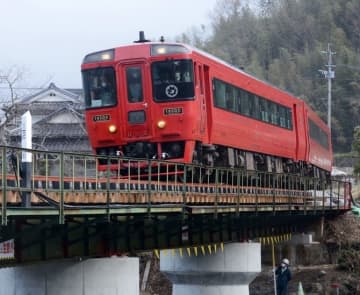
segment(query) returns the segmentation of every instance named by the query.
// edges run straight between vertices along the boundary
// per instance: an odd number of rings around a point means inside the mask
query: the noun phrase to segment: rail
[[[24,198],[28,198],[31,209],[51,207],[58,211],[60,223],[63,223],[66,211],[88,208],[106,209],[108,213],[115,208],[136,207],[145,209],[141,212],[151,213],[152,208],[175,208],[182,212],[201,213],[217,213],[227,211],[237,212],[250,211],[257,213],[264,211],[301,211],[305,214],[318,211],[333,210],[350,210],[351,186],[349,182],[338,180],[330,180],[307,177],[297,175],[258,171],[247,171],[239,169],[202,166],[150,159],[142,159],[99,157],[83,154],[30,150],[0,145],[1,182],[1,205],[2,225],[6,224],[7,218],[11,215],[9,209],[24,207]],[[24,153],[30,153],[32,159],[31,172],[25,181],[25,174],[21,160]],[[100,161],[109,163],[109,168],[115,161],[120,166],[116,171],[111,170],[99,171],[97,164]]]

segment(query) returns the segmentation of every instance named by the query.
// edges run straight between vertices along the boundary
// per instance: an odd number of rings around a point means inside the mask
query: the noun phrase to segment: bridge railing
[[[46,202],[63,208],[67,204],[132,204],[145,205],[150,207],[167,205],[181,207],[223,210],[227,208],[239,211],[243,210],[256,211],[270,210],[277,211],[285,210],[306,212],[324,210],[344,210],[349,209],[350,184],[345,181],[313,178],[290,174],[282,174],[260,171],[248,171],[239,169],[215,167],[208,167],[151,159],[140,159],[101,157],[83,154],[41,151],[2,146],[0,150],[1,162],[1,205],[3,218],[7,206],[20,206],[25,195],[29,195],[31,206],[43,206]],[[30,153],[32,162],[30,173],[26,173],[22,160],[22,156],[25,152]],[[99,160],[109,164],[107,170],[99,171],[98,166]],[[109,169],[114,167],[114,163],[118,164],[118,169]]]

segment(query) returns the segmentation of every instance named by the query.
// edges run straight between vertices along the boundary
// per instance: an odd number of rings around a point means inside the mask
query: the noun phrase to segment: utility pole
[[[332,64],[332,55],[336,55],[336,52],[332,52],[330,47],[330,43],[328,43],[328,46],[327,51],[321,51],[322,54],[327,54],[328,58],[328,64],[324,66],[328,67],[327,68],[326,72],[325,70],[319,70],[325,77],[328,81],[328,116],[327,123],[330,130],[331,130],[331,102],[332,96],[331,98],[332,85],[332,81],[335,77],[335,73],[332,69],[336,67],[336,66]]]

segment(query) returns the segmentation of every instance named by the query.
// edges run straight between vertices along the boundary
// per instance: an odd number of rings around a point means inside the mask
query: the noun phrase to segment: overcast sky
[[[202,24],[209,25],[209,15],[214,8],[216,0],[95,0],[0,0],[0,70],[7,69],[14,65],[25,69],[25,78],[23,85],[30,87],[48,86],[43,83],[53,82],[58,86],[64,88],[81,88],[80,65],[83,57],[88,53],[129,43],[138,38],[138,31],[144,30],[147,38],[158,40],[162,34],[168,39],[173,38],[188,30],[194,26],[198,27]]]

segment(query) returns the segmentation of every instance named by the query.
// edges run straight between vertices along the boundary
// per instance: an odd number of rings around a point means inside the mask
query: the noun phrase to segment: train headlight
[[[93,53],[86,55],[83,61],[84,64],[97,62],[101,62],[114,60],[115,52],[115,50],[114,49],[111,49],[103,51]]]
[[[101,60],[105,61],[110,60],[112,59],[112,55],[108,52],[101,54]]]
[[[151,54],[152,56],[156,56],[168,54],[185,54],[190,53],[190,49],[180,44],[153,44],[155,45],[151,45]]]
[[[117,131],[117,127],[116,126],[112,124],[112,125],[109,126],[108,129],[110,133],[115,133]]]
[[[157,124],[158,128],[162,129],[165,128],[166,124],[167,123],[163,120],[161,120],[157,122]]]
[[[166,48],[164,47],[158,47],[157,50],[157,54],[162,55],[160,54],[165,54],[166,52]]]

